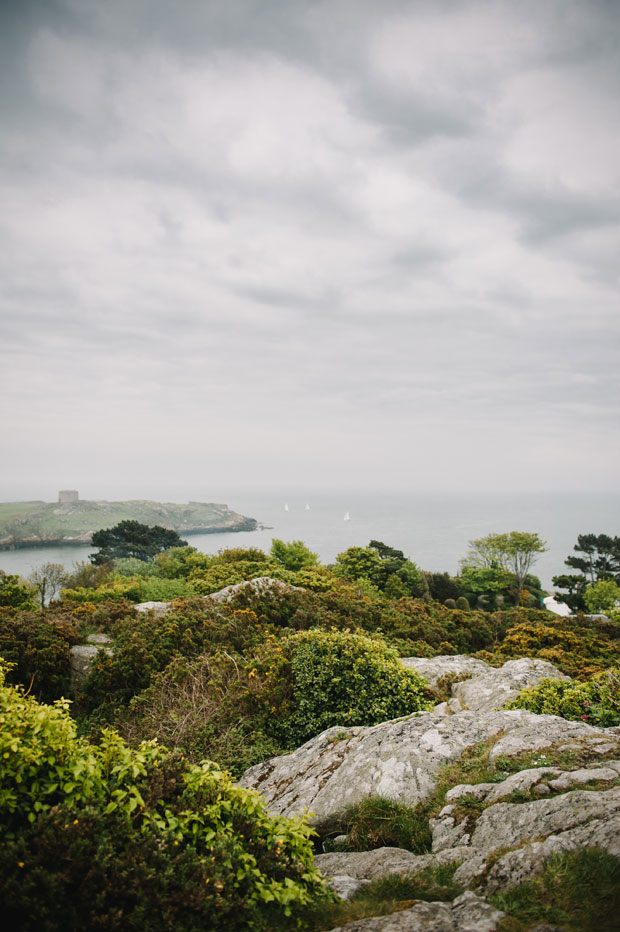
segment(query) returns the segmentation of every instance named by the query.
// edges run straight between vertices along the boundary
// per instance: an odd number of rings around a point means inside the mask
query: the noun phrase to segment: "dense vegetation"
[[[312,869],[308,833],[301,825],[269,819],[253,796],[235,788],[230,781],[250,765],[295,748],[327,727],[371,724],[423,709],[442,698],[397,661],[399,657],[468,653],[497,666],[513,657],[534,656],[554,662],[573,682],[549,681],[524,692],[512,705],[608,725],[620,722],[620,593],[612,562],[593,557],[593,571],[581,593],[584,605],[609,617],[561,617],[542,610],[540,583],[530,572],[532,560],[545,544],[536,536],[511,534],[475,540],[458,577],[424,572],[401,552],[379,541],[347,550],[328,568],[301,541],[274,541],[270,554],[255,548],[234,548],[211,557],[186,546],[120,556],[99,566],[82,564],[64,581],[60,599],[47,605],[54,564],[33,585],[0,573],[0,657],[4,658],[2,708],[0,803],[4,836],[0,867],[5,890],[3,909],[22,928],[81,928],[91,925],[96,911],[100,928],[223,928],[292,928],[303,908],[324,909],[326,893]],[[113,653],[100,652],[75,694],[70,713],[62,698],[70,691],[70,648],[95,632],[112,638]],[[266,587],[242,586],[221,602],[204,596],[261,576],[276,581]],[[414,832],[403,811],[389,818],[393,839]],[[167,613],[137,612],[133,602],[170,601]]]

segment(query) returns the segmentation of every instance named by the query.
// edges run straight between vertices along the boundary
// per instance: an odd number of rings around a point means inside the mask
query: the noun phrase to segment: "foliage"
[[[546,551],[546,543],[535,533],[512,531],[508,533],[490,534],[486,537],[470,542],[470,550],[463,562],[463,568],[468,566],[508,572],[514,577],[514,598],[516,606],[521,604],[521,596],[527,575],[538,554]]]
[[[535,878],[507,891],[489,896],[493,905],[527,924],[526,928],[530,928],[532,923],[538,921],[578,932],[616,932],[620,905],[620,860],[595,849],[587,849],[574,852],[555,854],[545,862],[543,871]]]
[[[135,697],[116,722],[121,732],[133,744],[147,738],[154,738],[163,743],[181,750],[190,760],[197,761],[207,757],[238,778],[250,766],[281,753],[283,749],[274,739],[267,736],[255,720],[248,702],[250,680],[248,676],[251,665],[238,656],[223,650],[212,654],[189,659],[177,655],[163,671],[155,675],[150,686]]]
[[[400,664],[397,653],[379,636],[370,637],[345,631],[327,631],[315,629],[296,633],[266,652],[261,664],[256,666],[261,680],[254,699],[269,713],[278,710],[278,719],[267,717],[264,725],[272,735],[290,747],[297,747],[314,735],[335,725],[371,725],[426,708],[424,697],[424,681],[415,671],[406,669]]]
[[[316,566],[318,563],[318,555],[310,550],[303,542],[299,540],[286,543],[279,539],[273,539],[270,552],[273,559],[287,569],[294,572],[306,567]]]
[[[65,575],[64,583],[65,587],[73,589],[84,588],[88,588],[93,589],[103,585],[112,573],[112,564],[105,564],[100,566],[96,566],[89,562],[82,561],[73,564],[73,571]]]
[[[78,929],[97,926],[109,929],[277,929],[278,916],[295,925],[300,910],[325,893],[319,873],[312,868],[311,833],[305,824],[268,815],[257,794],[232,785],[228,777],[208,762],[192,766],[153,743],[130,749],[114,731],[103,732],[98,747],[78,738],[64,702],[45,707],[10,687],[0,686],[0,807],[3,842],[0,852],[3,910],[21,928]]]
[[[99,549],[98,553],[91,555],[90,560],[95,565],[100,565],[111,560],[134,557],[140,560],[151,560],[156,554],[174,547],[180,547],[187,544],[181,539],[176,531],[158,526],[149,526],[134,520],[124,520],[112,528],[99,530],[92,534],[92,544]]]
[[[611,537],[605,534],[596,535],[591,533],[578,535],[578,542],[573,548],[575,552],[583,554],[583,556],[575,556],[571,555],[563,562],[572,569],[576,569],[592,583],[602,580],[610,579],[620,583],[620,537]]]
[[[426,580],[431,599],[443,603],[449,598],[455,600],[463,593],[459,579],[452,577],[448,572],[424,572],[423,575]]]
[[[40,699],[50,701],[68,694],[70,681],[70,645],[76,640],[74,623],[69,619],[55,620],[53,616],[41,612],[2,608],[0,612],[0,656],[11,665],[6,677],[8,682],[22,685]]]
[[[346,840],[338,850],[355,851],[367,851],[386,846],[399,847],[420,854],[430,851],[432,841],[426,813],[421,814],[420,810],[381,796],[366,797],[350,808],[341,820],[340,829],[346,836]]]
[[[8,574],[0,569],[0,607],[10,607],[27,610],[35,608],[32,589],[20,579],[19,575]]]
[[[206,569],[213,563],[215,558],[210,555],[197,552],[195,548],[190,546],[183,547],[173,547],[161,553],[155,555],[154,562],[160,575],[166,578],[187,578],[194,569]]]
[[[611,580],[601,580],[586,589],[583,597],[587,607],[591,613],[603,613],[613,618],[617,615],[620,621],[620,586],[615,582]]]
[[[61,587],[64,583],[67,575],[63,565],[56,563],[45,563],[40,566],[31,573],[29,577],[29,581],[38,594],[41,610],[47,605],[59,591]]]
[[[264,636],[255,613],[243,609],[237,610],[227,605],[215,605],[199,599],[183,601],[176,609],[160,617],[147,613],[126,615],[117,619],[109,629],[114,636],[115,648],[113,656],[99,655],[94,662],[80,698],[84,711],[90,713],[98,711],[104,718],[114,714],[116,708],[126,704],[138,693],[149,686],[155,674],[163,670],[176,655],[191,658],[223,648],[231,652],[246,650],[259,643]]]
[[[171,601],[175,599],[192,597],[195,591],[193,584],[184,578],[172,579],[150,575],[142,575],[127,577],[114,573],[106,578],[106,582],[94,589],[85,588],[67,589],[62,589],[62,597],[65,601],[82,603],[87,602],[97,604],[103,602],[121,599],[126,599],[133,603],[152,601]],[[144,566],[149,567],[145,562]]]
[[[559,589],[567,590],[567,593],[556,593],[557,597],[566,604],[574,611],[586,611],[586,606],[583,595],[587,586],[587,579],[585,575],[569,574],[560,574],[552,577],[552,584]]]
[[[514,611],[514,621],[498,648],[498,653],[505,659],[524,656],[535,657],[554,663],[561,671],[573,677],[587,678],[620,661],[620,627],[612,622],[578,615],[565,618],[531,610]]]
[[[576,682],[545,678],[534,686],[522,690],[517,697],[504,707],[509,709],[524,708],[539,714],[557,715],[565,719],[586,721],[590,724],[602,727],[612,727],[620,724],[620,668],[616,667],[599,673],[587,682]]]
[[[351,547],[338,555],[334,567],[334,574],[355,583],[365,578],[379,590],[394,598],[405,596],[427,598],[429,594],[427,579],[415,564],[404,556],[403,552],[395,549],[379,541],[372,540],[367,548]]]

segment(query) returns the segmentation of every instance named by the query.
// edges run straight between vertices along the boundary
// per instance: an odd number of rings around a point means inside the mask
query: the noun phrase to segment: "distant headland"
[[[136,520],[142,523],[170,528],[183,535],[256,530],[258,525],[256,520],[234,512],[225,504],[191,502],[187,504],[163,503],[146,500],[133,500],[116,502],[81,500],[77,490],[64,490],[59,492],[58,501],[53,503],[38,501],[0,503],[0,550],[57,545],[83,545],[89,543],[93,532],[103,528],[110,528],[124,520]]]

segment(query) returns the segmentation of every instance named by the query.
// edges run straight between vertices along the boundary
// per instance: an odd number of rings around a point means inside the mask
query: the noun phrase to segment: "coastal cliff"
[[[149,525],[158,525],[172,529],[183,535],[254,530],[258,527],[256,520],[237,513],[224,504],[195,502],[184,504],[166,503],[144,500],[133,500],[117,502],[72,500],[49,503],[41,501],[0,503],[0,550],[53,545],[75,545],[89,543],[93,532],[103,528],[110,528],[124,520],[136,520]]]

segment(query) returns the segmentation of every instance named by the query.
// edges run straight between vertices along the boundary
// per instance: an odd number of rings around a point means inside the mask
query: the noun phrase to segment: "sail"
[[[344,519],[342,520],[346,521],[350,520],[350,516],[348,511],[347,511],[344,516]]]
[[[289,507],[288,503],[285,503],[284,507],[284,511],[288,512],[289,511]]]
[[[305,509],[307,511],[311,510],[310,509],[309,503],[308,505],[306,502]]]

